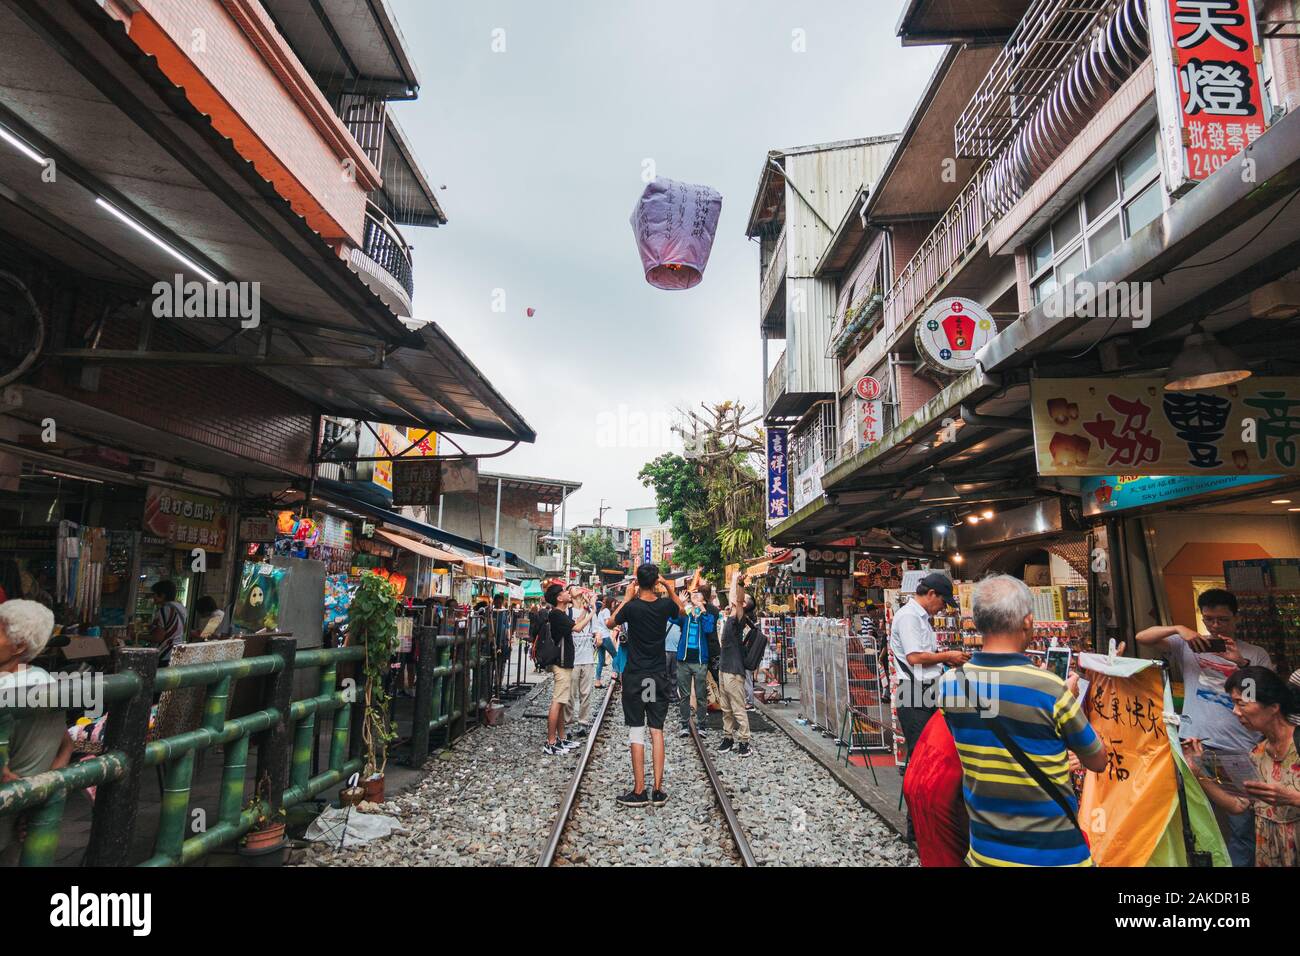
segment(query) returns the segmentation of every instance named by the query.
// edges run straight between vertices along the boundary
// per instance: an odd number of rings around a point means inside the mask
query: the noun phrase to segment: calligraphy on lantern
[[[1166,392],[1160,379],[1037,379],[1031,388],[1035,448],[1040,475],[1236,475],[1300,473],[1300,378],[1251,378],[1235,385],[1187,392]]]
[[[767,461],[768,521],[777,521],[788,517],[789,513],[790,498],[788,484],[787,435],[785,428],[769,428],[767,432]]]
[[[1259,44],[1252,0],[1154,0],[1153,37],[1166,36],[1167,43],[1153,43],[1162,84],[1161,119],[1167,146],[1176,149],[1180,144],[1185,166],[1179,179],[1194,181],[1206,179],[1263,134],[1268,120],[1258,60]]]

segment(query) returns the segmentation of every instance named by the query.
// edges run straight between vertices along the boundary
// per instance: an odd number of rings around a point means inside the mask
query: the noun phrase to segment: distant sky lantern
[[[671,290],[692,288],[700,283],[709,258],[721,210],[722,196],[710,187],[657,178],[646,186],[630,219],[648,283],[657,288]]]

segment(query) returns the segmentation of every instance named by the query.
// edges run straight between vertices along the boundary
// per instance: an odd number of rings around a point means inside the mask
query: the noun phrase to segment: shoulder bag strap
[[[1013,756],[1040,788],[1056,802],[1076,829],[1082,830],[1075,811],[1061,794],[1058,786],[1051,781],[1043,771],[1024,751],[1014,740],[996,716],[983,716],[979,719],[983,720],[1006,750]],[[967,701],[973,700],[970,691],[969,677],[962,667],[958,667]]]

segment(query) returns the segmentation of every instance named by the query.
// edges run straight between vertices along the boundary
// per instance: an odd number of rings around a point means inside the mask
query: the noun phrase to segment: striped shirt
[[[1007,734],[1039,767],[1077,814],[1078,803],[1070,782],[1067,748],[1085,757],[1099,752],[1104,746],[1091,727],[1079,703],[1056,674],[1034,667],[1028,657],[1020,654],[976,653],[964,668],[971,693],[963,692],[958,672],[950,671],[940,683],[941,704],[951,727],[963,768],[963,792],[970,820],[970,847],[966,862],[972,866],[1092,866],[1088,843],[1055,800],[1035,782],[1014,756],[1002,746],[980,712],[994,713]]]

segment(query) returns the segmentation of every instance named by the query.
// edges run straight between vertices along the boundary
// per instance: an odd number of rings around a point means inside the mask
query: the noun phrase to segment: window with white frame
[[[1112,166],[1062,212],[1030,245],[1029,264],[1034,304],[1038,304],[1095,263],[1162,213],[1164,209],[1164,192],[1160,179],[1156,131],[1152,129],[1145,132],[1121,159]]]

